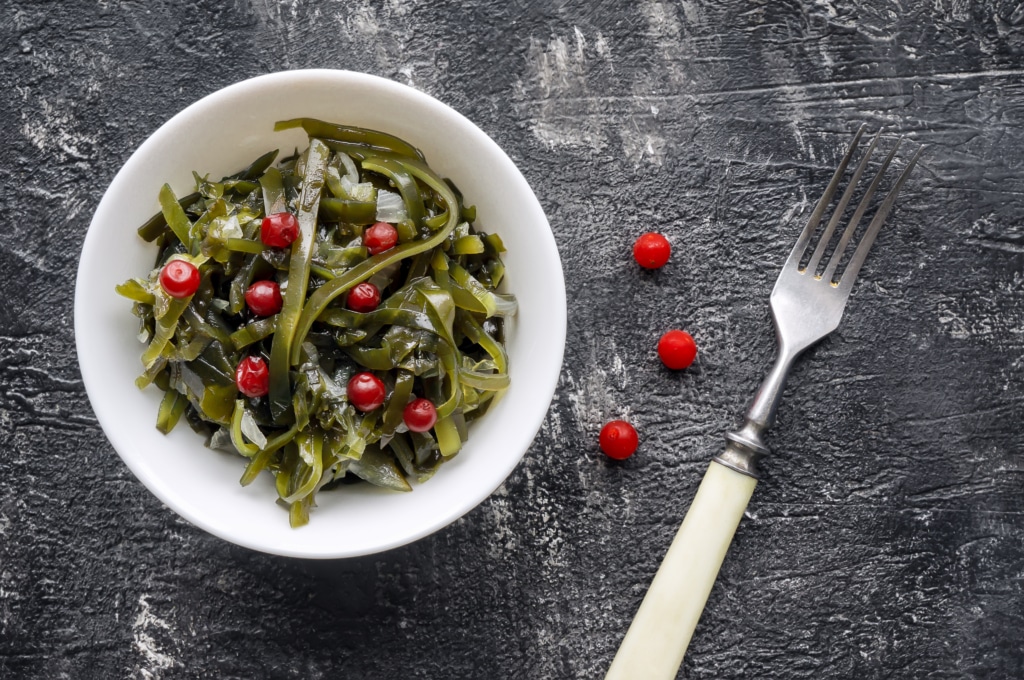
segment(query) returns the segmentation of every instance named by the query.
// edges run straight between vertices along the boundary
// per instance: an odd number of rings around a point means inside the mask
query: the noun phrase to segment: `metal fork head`
[[[780,353],[789,352],[794,356],[832,332],[838,325],[854,282],[885,220],[892,209],[901,188],[920,157],[923,146],[914,154],[887,194],[868,225],[859,235],[859,240],[853,244],[859,225],[900,146],[902,138],[898,140],[875,174],[833,248],[829,249],[844,214],[868,166],[881,134],[881,130],[874,136],[853,173],[829,220],[818,235],[818,229],[865,132],[864,125],[858,131],[792,250],[777,280],[771,296],[771,305],[780,342]],[[847,257],[847,252],[852,246],[853,250]]]
[[[753,400],[742,428],[726,435],[727,445],[723,453],[714,458],[717,462],[741,473],[758,478],[758,459],[769,452],[761,435],[773,422],[789,370],[797,356],[806,348],[825,337],[838,326],[853,284],[882,225],[894,205],[899,191],[916,164],[923,148],[915,153],[884,199],[847,260],[845,254],[858,232],[858,226],[896,153],[899,141],[883,161],[842,233],[836,246],[829,251],[830,243],[867,167],[880,135],[876,134],[853,173],[847,187],[818,238],[814,238],[864,133],[863,126],[856,135],[783,267],[771,296],[771,305],[778,335],[779,351],[776,361]],[[831,257],[823,265],[824,255],[829,252]],[[845,266],[840,272],[839,267],[845,261]]]

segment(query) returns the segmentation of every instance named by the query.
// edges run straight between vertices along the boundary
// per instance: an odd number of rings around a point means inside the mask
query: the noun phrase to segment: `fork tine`
[[[806,248],[833,196],[867,126],[863,124],[858,130],[840,164],[836,169],[830,182],[811,215],[785,263],[782,269],[799,268],[799,263]]]
[[[911,159],[884,200],[870,224],[848,265],[842,275],[839,287],[843,294],[848,294],[857,276],[876,237],[893,206],[901,188],[917,163],[925,148],[921,146]]]
[[[870,204],[871,200],[887,169],[897,152],[903,140],[901,136],[896,143],[881,165],[850,220],[826,267],[821,276],[822,280],[830,281],[844,254],[863,216]]]
[[[823,255],[855,191],[857,185],[868,164],[882,133],[880,128],[872,140],[869,146],[864,152],[863,157],[850,180],[844,193],[835,209],[832,217],[820,238],[818,244],[806,266],[805,271],[814,274]]]

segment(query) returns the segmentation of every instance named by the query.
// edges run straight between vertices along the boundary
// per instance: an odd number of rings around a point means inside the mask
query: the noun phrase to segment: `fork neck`
[[[726,435],[727,444],[724,452],[715,458],[717,462],[749,476],[759,479],[758,460],[770,452],[762,439],[762,434],[774,423],[776,413],[788,375],[799,352],[792,352],[785,344],[780,344],[778,355],[773,366],[758,390],[748,411],[744,425],[741,429]]]
[[[748,411],[746,418],[748,426],[755,426],[759,433],[765,431],[774,424],[777,410],[790,371],[799,353],[792,351],[784,344],[780,342],[778,354],[772,368],[762,383],[755,396]]]

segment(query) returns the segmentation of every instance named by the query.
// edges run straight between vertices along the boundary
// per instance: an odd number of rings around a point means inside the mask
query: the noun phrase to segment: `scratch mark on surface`
[[[700,94],[712,96],[719,95],[739,95],[785,93],[795,94],[816,89],[835,89],[844,87],[884,85],[898,82],[917,83],[927,80],[943,81],[943,82],[968,80],[979,78],[1018,78],[1024,75],[1024,69],[989,69],[991,70],[956,72],[943,72],[906,76],[888,75],[861,79],[839,80],[824,82],[784,83],[765,86],[757,86],[704,91]]]

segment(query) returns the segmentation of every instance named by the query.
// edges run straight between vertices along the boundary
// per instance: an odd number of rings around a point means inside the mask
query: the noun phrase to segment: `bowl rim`
[[[181,110],[161,125],[135,149],[110,182],[95,210],[83,243],[76,280],[74,308],[74,327],[77,357],[88,397],[102,430],[121,459],[144,486],[169,508],[198,528],[234,544],[266,553],[301,558],[330,559],[379,553],[416,541],[453,523],[492,495],[504,482],[528,451],[545,418],[557,386],[563,361],[567,328],[567,311],[564,275],[553,232],[536,195],[517,166],[492,138],[459,112],[431,96],[404,84],[365,73],[331,69],[306,69],[269,73],[240,81],[210,93]],[[506,161],[535,203],[536,214],[546,228],[536,235],[543,242],[543,251],[554,256],[553,288],[547,291],[548,300],[555,302],[546,313],[547,332],[544,344],[558,351],[543,379],[535,382],[533,400],[544,404],[534,422],[529,422],[529,441],[522,451],[509,458],[506,466],[497,469],[492,479],[495,483],[467,493],[465,499],[450,512],[418,530],[405,533],[366,549],[353,550],[321,548],[309,549],[281,548],[241,537],[213,523],[181,503],[171,487],[151,475],[138,456],[130,453],[131,447],[113,414],[116,409],[97,388],[103,377],[101,367],[95,365],[89,353],[91,323],[85,294],[88,265],[103,254],[97,233],[97,223],[112,209],[115,190],[146,162],[152,150],[167,138],[174,136],[183,124],[201,118],[203,113],[249,91],[283,86],[296,87],[329,85],[342,86],[347,83],[376,88],[390,95],[409,99],[418,106],[426,107],[454,120],[474,138],[472,142],[490,147],[490,152]]]

